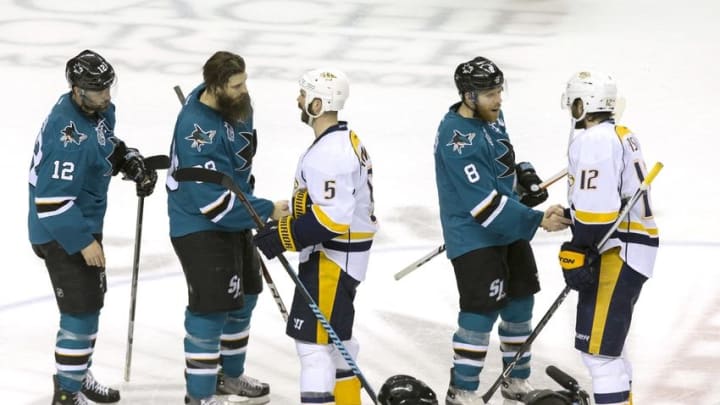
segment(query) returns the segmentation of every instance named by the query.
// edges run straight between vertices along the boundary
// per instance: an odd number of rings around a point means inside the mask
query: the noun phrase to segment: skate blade
[[[224,396],[220,396],[220,397],[225,405],[246,405],[250,404],[249,399],[249,398],[237,395],[222,395]]]
[[[223,400],[225,405],[256,405],[265,404],[270,402],[269,395],[261,397],[253,398],[232,394],[228,395],[219,395],[218,397]]]

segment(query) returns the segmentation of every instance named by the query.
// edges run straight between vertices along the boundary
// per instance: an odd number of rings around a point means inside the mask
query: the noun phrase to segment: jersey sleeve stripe
[[[369,251],[372,245],[373,241],[353,242],[342,242],[335,240],[330,240],[322,243],[323,247],[329,249],[344,252],[360,252]]]
[[[496,207],[498,202],[498,194],[496,190],[493,190],[486,198],[479,202],[476,206],[472,208],[470,212],[472,216],[478,219],[482,212],[487,210],[492,211],[493,207]]]
[[[349,224],[343,224],[334,222],[322,209],[320,206],[313,204],[312,207],[312,211],[317,221],[323,226],[332,232],[338,234],[344,234],[349,230],[350,226]]]
[[[346,241],[350,240],[352,242],[358,242],[372,240],[375,234],[374,232],[348,232],[339,236],[333,239],[339,241]]]
[[[634,233],[616,232],[614,236],[615,236],[621,241],[626,243],[630,243],[655,247],[659,246],[659,237],[651,237],[651,236]]]
[[[483,227],[488,227],[493,221],[502,211],[507,201],[507,197],[499,194],[495,189],[491,194],[472,209],[471,212],[476,221],[480,223]]]
[[[201,213],[212,222],[216,223],[222,219],[229,211],[231,211],[234,205],[234,198],[229,190],[224,192],[220,197],[211,203],[205,206],[200,208]]]
[[[636,222],[632,222],[628,223],[627,221],[622,221],[618,227],[617,231],[626,233],[630,232],[643,234],[647,235],[651,237],[657,237],[659,233],[657,228],[646,228],[643,223]]]
[[[497,206],[487,218],[485,221],[481,222],[481,226],[488,227],[499,214],[501,213],[505,206],[507,202],[507,197],[503,195],[504,196],[501,196],[500,200]]]
[[[74,203],[73,199],[63,200],[65,201],[47,202],[40,202],[41,199],[35,198],[36,209],[38,214],[38,218],[45,218],[54,216],[59,215],[67,211],[73,207]]]

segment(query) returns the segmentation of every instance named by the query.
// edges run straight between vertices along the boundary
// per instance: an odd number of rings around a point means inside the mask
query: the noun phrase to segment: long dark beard
[[[240,97],[236,98],[229,97],[226,93],[222,92],[216,93],[216,99],[218,110],[224,120],[232,123],[247,120],[250,116],[252,112],[251,99],[248,93],[244,93]]]

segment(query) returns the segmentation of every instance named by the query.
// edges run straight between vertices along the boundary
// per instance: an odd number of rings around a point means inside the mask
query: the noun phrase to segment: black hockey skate
[[[68,392],[60,389],[58,381],[56,375],[53,375],[54,393],[52,403],[52,405],[89,405],[85,396],[80,392]]]
[[[120,395],[119,391],[103,385],[94,379],[92,372],[88,370],[83,381],[81,392],[84,394],[87,399],[97,403],[114,403],[120,401]]]

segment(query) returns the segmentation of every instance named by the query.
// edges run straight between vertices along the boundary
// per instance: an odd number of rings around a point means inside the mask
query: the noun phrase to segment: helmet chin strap
[[[567,152],[569,156],[569,149],[573,139],[576,128],[578,122],[582,121],[586,116],[586,111],[583,104],[583,110],[581,115],[577,118],[575,118],[572,110],[572,106],[570,107],[571,123],[571,127],[569,132],[568,141],[568,150]]]
[[[305,123],[309,126],[312,127],[314,122],[316,118],[323,114],[324,110],[323,112],[322,100],[320,110],[317,114],[312,114],[309,109],[309,108],[312,103],[312,100],[310,103],[306,103],[304,110],[308,117],[308,121]]]

